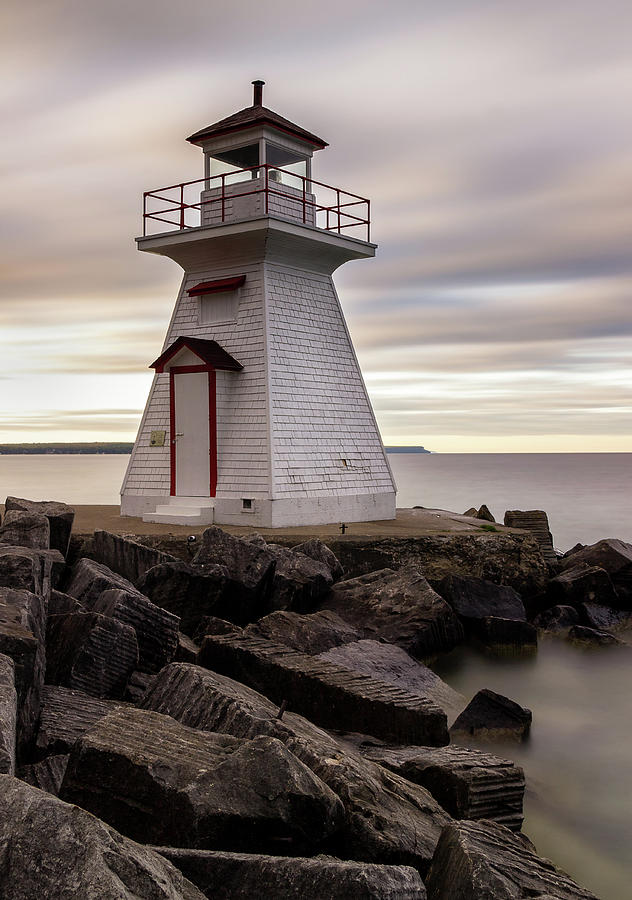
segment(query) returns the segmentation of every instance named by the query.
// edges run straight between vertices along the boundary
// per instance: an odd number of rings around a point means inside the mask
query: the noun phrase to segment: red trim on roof
[[[196,296],[209,294],[226,291],[234,290],[242,286],[247,278],[244,274],[239,276],[229,277],[200,283],[187,290],[188,296]]]
[[[181,336],[161,354],[162,355],[149,366],[159,374],[165,372],[165,367],[174,356],[183,349],[187,348],[200,358],[208,370],[217,370],[240,371],[244,367],[215,341],[196,338],[185,336]]]

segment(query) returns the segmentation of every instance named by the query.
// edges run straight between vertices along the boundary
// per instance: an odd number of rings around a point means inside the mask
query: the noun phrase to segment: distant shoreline
[[[0,455],[21,455],[88,454],[92,455],[97,454],[130,454],[134,446],[133,442],[107,442],[73,443],[38,443],[0,444]],[[385,446],[387,453],[432,453],[421,446]]]

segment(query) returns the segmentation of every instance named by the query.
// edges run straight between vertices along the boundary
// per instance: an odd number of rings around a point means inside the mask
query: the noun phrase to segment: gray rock
[[[0,866],[3,895],[7,900],[32,900],[36,897],[60,900],[204,900],[204,895],[162,856],[125,838],[114,830],[88,813],[10,776],[0,776]]]
[[[539,545],[543,557],[548,564],[557,563],[557,556],[554,549],[553,540],[549,527],[548,517],[545,511],[539,510],[507,510],[504,515],[504,523],[507,527],[524,529],[532,533]]]
[[[134,839],[172,846],[269,852],[275,848],[293,847],[313,851],[341,825],[344,815],[340,799],[277,739],[265,735],[249,740],[189,728],[160,713],[130,708],[116,710],[101,720],[73,746],[61,790],[62,799],[76,803]]]
[[[243,633],[244,629],[237,625],[224,619],[213,616],[206,616],[201,619],[197,630],[193,637],[195,642],[199,645],[207,634],[239,634]]]
[[[132,593],[140,593],[131,582],[102,564],[91,559],[82,558],[73,566],[65,587],[65,592],[76,599],[88,610],[92,609],[104,591],[111,589],[118,589]]]
[[[547,598],[551,605],[567,605],[576,606],[585,602],[601,604],[607,606],[615,607],[619,605],[617,594],[609,574],[603,568],[596,566],[584,566],[579,564],[567,568],[560,574],[550,581],[547,588]]]
[[[573,606],[561,605],[557,605],[540,613],[534,620],[534,624],[538,627],[547,631],[556,632],[568,630],[573,625],[579,623],[579,614],[577,609]]]
[[[383,682],[393,684],[413,694],[418,694],[429,699],[446,712],[449,725],[466,705],[466,698],[454,690],[429,668],[413,658],[401,648],[384,642],[362,640],[333,648],[319,655],[319,658],[365,674]]]
[[[157,565],[176,561],[176,557],[162,551],[143,545],[129,536],[113,534],[104,530],[95,530],[93,537],[92,554],[96,560],[134,584],[145,572]]]
[[[276,544],[266,544],[265,549],[273,555],[276,563],[271,592],[268,602],[268,610],[294,610],[298,612],[311,612],[322,597],[326,595],[333,582],[330,564],[318,560],[299,552],[295,548],[289,549]]]
[[[632,609],[632,544],[613,538],[609,538],[587,546],[573,554],[569,559],[563,561],[564,570],[580,566],[585,567],[598,567],[605,570],[611,579],[617,594],[617,603],[610,602],[605,604],[625,609]]]
[[[214,526],[205,530],[201,539],[201,545],[193,560],[196,566],[221,565],[227,568],[230,578],[240,586],[240,591],[243,596],[242,603],[254,613],[250,621],[269,610],[269,603],[272,593],[276,561],[274,554],[267,548],[231,535],[218,527]],[[246,622],[235,619],[240,625]],[[231,619],[234,617],[222,616]]]
[[[487,652],[498,656],[534,653],[537,649],[537,627],[525,621],[490,616],[482,619],[477,623],[475,630],[476,637],[483,645]]]
[[[16,546],[22,546],[40,550],[50,549],[50,528],[48,519],[40,514],[23,512],[19,510],[7,510],[0,528],[0,543]]]
[[[358,631],[333,612],[325,610],[305,615],[287,610],[279,610],[246,627],[245,633],[250,636],[256,636],[282,643],[300,652],[310,655],[316,655],[339,645],[357,641],[360,636]]]
[[[503,826],[493,822],[472,822],[462,821],[446,826],[439,841],[426,882],[428,900],[515,900],[554,898],[558,900],[597,900],[596,896],[579,886],[548,860],[539,857],[525,845],[524,839]]]
[[[440,582],[437,589],[440,594],[470,631],[474,630],[482,619],[489,616],[526,621],[526,613],[521,597],[512,587],[500,585],[478,578],[465,576],[449,575]]]
[[[622,628],[628,628],[632,623],[632,615],[630,611],[614,609],[595,603],[581,603],[577,605],[577,609],[582,621],[587,627],[602,631],[606,630]]]
[[[476,750],[455,746],[441,748],[412,747],[392,748],[365,747],[361,750],[365,757],[428,789],[444,809],[456,819],[482,819],[496,821],[516,831],[520,830],[523,820],[523,801],[525,786],[524,771],[510,760]]]
[[[426,871],[442,827],[450,819],[426,790],[345,749],[335,740],[302,717],[287,711],[280,721],[277,716],[278,707],[261,695],[232,679],[187,664],[171,664],[159,674],[142,703],[144,707],[160,711],[192,727],[249,738],[262,734],[277,737],[342,799],[346,813],[345,824],[330,843],[330,851],[344,858],[370,862],[408,864]]]
[[[29,513],[44,515],[49,521],[50,540],[49,545],[51,549],[59,551],[65,558],[67,554],[74,517],[74,509],[66,504],[53,501],[32,501],[11,496],[6,498],[5,508],[7,512],[11,510],[19,510]]]
[[[19,770],[18,777],[30,785],[54,795],[58,796],[69,759],[69,754],[49,756],[38,762],[23,767]]]
[[[323,608],[334,612],[358,631],[362,638],[371,639],[381,638],[402,648],[415,657],[424,658],[438,651],[448,651],[463,639],[463,628],[450,607],[431,587],[419,571],[412,567],[405,567],[397,571],[386,569],[335,584]]]
[[[36,551],[29,548],[0,545],[0,587],[5,587],[17,590],[26,590],[35,594],[43,594],[49,592],[51,586],[50,582],[52,569],[52,563],[46,564],[46,559]]]
[[[130,675],[138,667],[138,644],[134,628],[118,620],[93,612],[83,612],[57,616],[49,629],[49,640],[47,648],[47,683],[61,685],[82,691],[96,697],[117,699],[123,696]]]
[[[200,647],[195,642],[185,635],[179,632],[178,635],[178,646],[174,657],[174,661],[181,662],[196,663]]]
[[[389,866],[345,861],[323,856],[315,858],[295,858],[226,852],[153,847],[177,867],[208,896],[216,900],[233,900],[238,897],[248,897],[260,900],[356,900],[384,900],[390,898],[401,900],[425,900],[426,892],[418,872],[408,866]]]
[[[15,686],[17,693],[17,752],[19,758],[28,751],[34,736],[40,711],[41,695],[45,677],[46,660],[45,641],[46,617],[46,603],[41,596],[25,590],[13,590],[9,588],[0,588],[0,652],[11,658],[15,668]]]
[[[475,517],[480,520],[483,520],[494,524],[496,520],[488,508],[485,504],[482,504],[476,513]]]
[[[483,689],[478,692],[455,721],[450,730],[451,737],[463,740],[472,737],[482,740],[511,740],[522,741],[528,737],[532,719],[532,712],[509,699],[488,689]]]
[[[317,561],[325,564],[329,568],[333,581],[336,581],[343,577],[344,571],[342,565],[333,552],[325,543],[315,538],[313,538],[305,542],[295,545],[292,549],[305,555]]]
[[[200,664],[237,680],[260,692],[279,705],[284,704],[322,727],[351,731],[359,731],[399,743],[415,743],[439,746],[449,742],[446,715],[432,700],[327,661],[305,655],[277,643],[244,635],[209,635],[204,639],[198,659]]]
[[[157,606],[146,597],[136,591],[128,591],[115,588],[104,591],[93,605],[93,611],[115,619],[128,625],[134,629],[138,644],[138,671],[154,674],[174,659],[178,646],[179,617]]]
[[[470,507],[461,515],[474,518],[478,517],[477,516],[478,510],[474,507]]]
[[[36,743],[36,753],[40,757],[67,755],[75,742],[87,732],[99,720],[122,705],[119,701],[98,699],[79,691],[59,686],[45,685],[43,689],[41,713]]]
[[[578,625],[575,625],[570,628],[568,635],[568,640],[575,644],[587,647],[614,647],[629,648],[630,645],[607,632],[598,630],[591,628]]]
[[[12,658],[0,653],[0,774],[15,775],[17,721],[17,694],[14,681],[14,663]]]
[[[137,672],[133,672],[128,681],[125,693],[123,699],[135,705],[139,704],[149,688],[153,683],[156,677],[155,675],[150,675],[146,673]]]

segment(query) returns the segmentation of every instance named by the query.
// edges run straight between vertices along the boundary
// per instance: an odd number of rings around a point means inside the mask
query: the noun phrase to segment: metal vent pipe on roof
[[[254,87],[253,94],[253,106],[261,106],[263,97],[263,87],[265,82],[261,80],[254,80],[252,83]]]

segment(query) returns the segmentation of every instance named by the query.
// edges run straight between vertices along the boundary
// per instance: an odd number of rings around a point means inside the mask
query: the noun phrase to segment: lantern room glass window
[[[259,142],[245,146],[231,149],[211,156],[210,174],[212,178],[219,175],[226,175],[225,184],[234,183],[258,177],[258,167],[260,163],[260,149]],[[211,184],[215,187],[219,186],[219,181]],[[250,170],[244,172],[244,169]]]
[[[308,176],[307,165],[307,157],[290,150],[283,148],[266,141],[265,150],[265,160],[268,166],[276,167],[268,170],[268,180],[287,184],[298,189],[302,189],[302,178]]]

